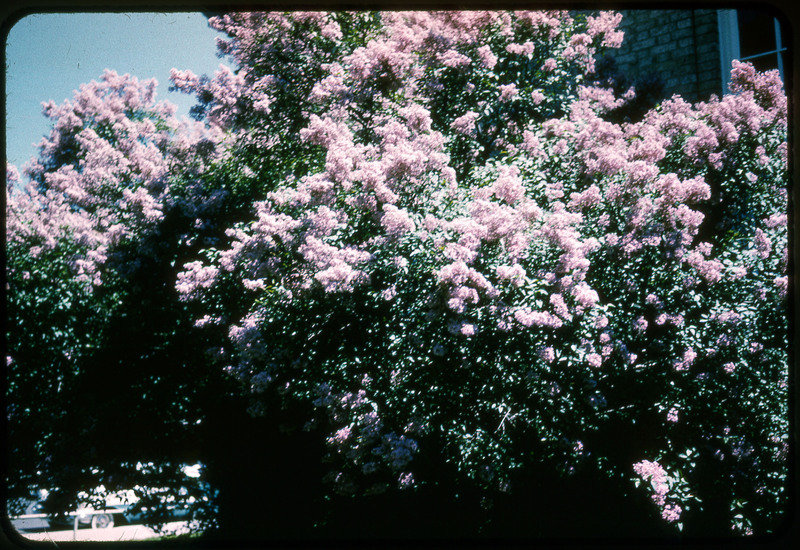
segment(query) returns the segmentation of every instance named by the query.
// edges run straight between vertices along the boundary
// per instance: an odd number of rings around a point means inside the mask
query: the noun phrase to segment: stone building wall
[[[721,95],[723,91],[721,71],[719,29],[716,9],[684,9],[662,10],[639,9],[635,10],[620,10],[623,16],[620,28],[626,33],[622,46],[614,55],[618,66],[631,81],[656,75],[663,82],[665,98],[677,93],[688,101],[694,102],[707,100],[711,94]]]

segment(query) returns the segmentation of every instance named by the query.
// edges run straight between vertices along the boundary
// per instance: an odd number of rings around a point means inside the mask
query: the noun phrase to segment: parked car
[[[50,528],[50,522],[48,517],[44,517],[43,502],[35,501],[28,501],[28,502],[21,514],[11,518],[11,526],[18,531],[27,531],[42,530]]]
[[[151,497],[141,499],[134,490],[119,491],[105,496],[105,507],[97,509],[89,505],[78,507],[77,514],[79,525],[90,525],[96,529],[112,527],[116,524],[130,524],[143,523],[148,520],[158,522],[178,521],[187,518],[191,515],[190,505],[194,502],[194,497],[189,497],[188,502],[177,502],[174,496],[167,493],[159,494],[159,490],[150,489]],[[75,516],[59,516],[55,521],[64,526],[73,527]],[[182,489],[179,494],[185,496],[186,490]]]
[[[131,505],[125,504],[108,504],[103,508],[96,510],[90,506],[80,506],[74,514],[77,514],[78,526],[89,525],[95,529],[110,528],[116,524],[127,523],[126,515],[129,511]],[[60,514],[50,519],[54,527],[73,528],[76,515],[70,514]]]
[[[138,504],[131,506],[125,516],[126,520],[130,523],[141,523],[152,518],[148,513],[158,513],[158,519],[166,522],[171,521],[177,521],[186,519],[191,515],[191,511],[188,505],[167,504],[159,513],[146,506]]]
[[[47,491],[40,491],[39,500],[28,501],[22,514],[10,518],[12,526],[18,531],[29,531],[51,529],[71,529],[75,527],[75,519],[78,519],[78,527],[89,525],[96,529],[109,528],[120,523],[128,523],[127,518],[136,500],[122,499],[118,494],[110,495],[106,500],[105,507],[96,510],[91,506],[87,505],[81,506],[75,511],[67,511],[54,514],[46,512]]]
[[[188,519],[192,513],[191,507],[195,502],[195,497],[190,495],[189,489],[199,483],[204,486],[199,480],[202,464],[183,465],[182,470],[186,476],[186,485],[178,489],[177,496],[172,489],[135,486],[133,489],[111,492],[101,485],[88,492],[83,492],[78,495],[83,502],[90,501],[95,505],[87,504],[79,506],[77,510],[53,512],[51,503],[50,515],[46,515],[48,497],[50,493],[47,489],[39,489],[37,497],[16,507],[17,512],[24,510],[23,514],[11,518],[12,526],[18,530],[73,529],[77,517],[78,527],[88,525],[96,529],[109,528],[120,524],[149,522],[153,523],[177,521]],[[149,463],[140,465],[144,468],[155,466]],[[208,501],[209,496],[203,495],[201,500]]]

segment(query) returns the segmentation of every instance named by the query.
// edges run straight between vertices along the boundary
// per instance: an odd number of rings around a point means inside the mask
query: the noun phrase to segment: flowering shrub
[[[188,253],[180,228],[191,229],[193,239],[199,239],[202,231],[191,225],[198,213],[214,207],[192,180],[214,154],[211,130],[175,119],[173,105],[155,101],[155,81],[139,82],[136,78],[108,71],[97,81],[81,87],[70,102],[44,104],[44,113],[55,121],[50,135],[41,140],[39,157],[25,168],[26,183],[15,166],[7,166],[6,208],[7,360],[9,438],[12,443],[8,461],[10,485],[9,498],[28,497],[32,487],[49,490],[48,503],[58,512],[76,508],[76,495],[105,483],[111,489],[130,489],[144,479],[134,466],[140,459],[159,458],[182,439],[187,414],[181,399],[165,402],[164,390],[152,390],[159,382],[164,389],[178,379],[187,400],[208,382],[201,379],[188,388],[170,350],[185,345],[179,316],[186,317],[174,295],[175,273],[165,275],[176,255]],[[130,424],[120,420],[130,415],[138,420]],[[178,503],[196,495],[177,495]],[[178,171],[188,184],[171,176]],[[183,353],[182,360],[191,363],[190,354]],[[153,437],[150,430],[164,434]]]
[[[565,13],[381,13],[379,27],[371,14],[234,14],[211,21],[232,37],[222,48],[237,60],[244,83],[217,91],[211,85],[194,85],[211,118],[233,99],[273,105],[285,102],[285,66],[278,74],[266,52],[290,45],[287,56],[317,61],[291,83],[301,125],[293,138],[306,166],[263,181],[254,220],[229,229],[230,246],[207,251],[209,263],[188,265],[178,287],[187,299],[207,297],[237,282],[250,305],[239,320],[214,309],[215,320],[230,327],[230,371],[260,396],[312,400],[319,412],[307,428],[330,430],[331,483],[344,493],[368,493],[437,483],[414,467],[418,456],[434,452],[488,492],[513,490],[514,472],[532,467],[543,455],[560,461],[567,472],[591,455],[614,475],[627,476],[633,465],[622,460],[632,450],[683,470],[683,482],[705,496],[724,488],[731,502],[741,497],[766,530],[779,512],[786,469],[786,217],[786,101],[776,74],[757,75],[749,65],[734,65],[732,94],[694,107],[674,97],[636,123],[617,126],[602,117],[626,101],[590,81],[597,51],[620,45],[619,16],[608,14],[580,19]],[[655,492],[664,519],[676,523],[691,497]],[[632,429],[645,419],[654,429],[633,444],[608,439],[611,426]],[[350,34],[364,27],[366,18],[373,27],[362,41]],[[679,455],[687,444],[695,450],[691,462]],[[237,137],[246,147],[255,139],[249,131]],[[256,155],[236,158],[240,163],[259,162]],[[754,425],[752,406],[762,411]]]
[[[212,352],[249,395],[252,415],[305,403],[312,412],[296,426],[318,435],[326,444],[327,483],[341,495],[420,491],[440,485],[442,472],[455,472],[458,487],[475,489],[488,508],[496,496],[524,492],[526,472],[555,467],[565,477],[596,467],[629,493],[646,490],[663,521],[702,533],[710,514],[723,514],[726,528],[763,534],[778,527],[785,504],[788,447],[786,101],[778,75],[735,63],[730,94],[693,106],[674,96],[634,122],[617,124],[604,117],[636,96],[634,90],[620,96],[592,77],[599,54],[622,43],[617,13],[578,16],[567,12],[229,13],[210,22],[230,37],[219,48],[238,64],[236,72],[223,67],[211,79],[174,70],[173,86],[198,95],[194,116],[205,123],[207,156],[167,167],[136,168],[112,185],[142,240],[168,203],[196,219],[173,282],[202,342],[228,340]],[[31,173],[50,186],[75,172],[54,166]],[[86,202],[78,210],[97,219],[94,203]],[[155,184],[164,173],[173,176],[171,186]]]

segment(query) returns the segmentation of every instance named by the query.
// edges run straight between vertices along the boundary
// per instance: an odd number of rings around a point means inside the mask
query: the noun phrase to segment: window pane
[[[775,53],[765,55],[752,58],[748,58],[747,61],[753,65],[757,71],[765,71],[779,68],[778,67],[778,58],[776,53]]]
[[[769,12],[758,10],[746,10],[742,9],[737,11],[740,45],[740,55],[743,58],[774,50],[776,49],[774,17]]]

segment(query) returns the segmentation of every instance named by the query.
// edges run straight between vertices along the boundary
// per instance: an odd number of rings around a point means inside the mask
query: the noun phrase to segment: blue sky
[[[107,67],[121,74],[129,73],[142,80],[154,78],[158,81],[158,99],[167,100],[178,105],[178,114],[187,116],[194,99],[188,95],[168,91],[170,68],[188,69],[197,74],[212,74],[221,63],[230,64],[230,60],[217,58],[215,40],[220,34],[208,26],[207,19],[200,13],[71,13],[67,14],[33,14],[20,19],[6,35],[6,137],[8,161],[20,168],[36,153],[36,144],[49,132],[50,121],[41,114],[41,103],[52,99],[58,104],[73,97],[73,92],[83,83],[98,79]]]

